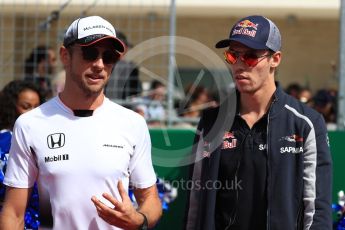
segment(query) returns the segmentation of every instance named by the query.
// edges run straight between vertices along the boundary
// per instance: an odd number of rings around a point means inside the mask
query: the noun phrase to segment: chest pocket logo
[[[281,137],[279,140],[284,142],[283,146],[280,147],[280,153],[284,154],[285,153],[299,154],[304,152],[303,145],[304,138],[303,137],[296,134],[293,134],[293,135]]]
[[[224,134],[223,141],[222,149],[232,149],[237,147],[237,140],[233,132],[227,132]]]
[[[65,144],[65,134],[63,133],[55,133],[47,136],[47,143],[49,148],[52,149],[60,148],[64,146]]]

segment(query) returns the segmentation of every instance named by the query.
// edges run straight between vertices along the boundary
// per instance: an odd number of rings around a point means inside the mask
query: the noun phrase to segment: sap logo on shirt
[[[262,151],[266,149],[267,149],[267,144],[260,144],[259,146],[259,150]]]
[[[209,158],[211,154],[211,143],[207,141],[204,141],[203,146],[202,156],[205,158]]]
[[[303,151],[303,147],[281,147],[280,149],[280,153],[289,153],[296,154],[303,153],[304,149]]]
[[[297,134],[291,134],[293,135],[284,136],[279,139],[279,141],[283,142],[280,148],[280,153],[283,154],[289,154],[287,153],[295,154],[299,154],[304,152],[303,146],[304,140],[305,139],[301,136]],[[295,146],[290,146],[293,145]]]
[[[52,149],[60,148],[64,146],[65,144],[65,134],[63,133],[55,133],[47,136],[47,143],[49,148]]]

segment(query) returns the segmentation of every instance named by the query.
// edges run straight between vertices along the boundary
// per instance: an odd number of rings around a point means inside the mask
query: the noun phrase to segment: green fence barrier
[[[341,190],[345,190],[345,181],[344,177],[345,161],[345,132],[341,132],[331,131],[333,132],[329,132],[330,144],[331,151],[333,163],[333,202],[337,202],[338,196],[337,198],[337,193]]]
[[[183,220],[185,212],[185,207],[187,199],[187,193],[186,189],[188,186],[186,182],[188,175],[188,163],[193,141],[195,130],[163,129],[150,129],[150,132],[152,144],[152,158],[157,175],[178,188],[178,197],[173,202],[169,204],[169,209],[164,211],[163,215],[159,223],[155,229],[164,230],[183,229]],[[341,143],[345,140],[345,132],[329,132],[330,143],[333,162],[333,202],[337,202],[337,194],[339,190],[345,190],[345,181],[343,177],[345,167],[345,144]]]
[[[158,129],[150,129],[150,132],[152,144],[152,157],[155,170],[158,176],[168,182],[175,187],[178,188],[178,195],[176,199],[168,205],[168,210],[164,210],[163,215],[159,223],[155,229],[164,230],[175,229],[183,229],[183,221],[185,208],[187,197],[187,191],[180,185],[187,180],[188,172],[188,165],[181,166],[185,163],[183,162],[190,154],[195,132],[194,130]],[[164,162],[164,154],[166,158]],[[172,153],[175,156],[171,156]]]

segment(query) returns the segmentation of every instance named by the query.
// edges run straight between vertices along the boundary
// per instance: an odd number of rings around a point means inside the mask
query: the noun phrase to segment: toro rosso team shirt
[[[221,157],[218,176],[220,187],[217,192],[215,217],[216,229],[222,230],[227,229],[235,230],[266,229],[266,223],[267,201],[266,195],[267,173],[267,147],[266,143],[267,135],[267,115],[263,116],[260,120],[255,123],[251,129],[240,115],[236,115],[231,131],[224,134],[221,152]]]

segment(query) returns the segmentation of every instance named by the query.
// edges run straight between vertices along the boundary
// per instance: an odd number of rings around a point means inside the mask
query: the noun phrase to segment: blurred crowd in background
[[[319,89],[315,91],[313,91],[307,87],[305,87],[297,83],[292,83],[286,87],[286,92],[302,102],[307,104],[323,115],[327,125],[328,130],[337,130],[336,122],[337,124],[337,90],[330,88]]]
[[[139,113],[146,119],[147,123],[150,127],[164,127],[168,116],[175,116],[173,126],[181,128],[192,128],[196,126],[200,117],[200,114],[205,108],[217,106],[218,100],[214,92],[210,92],[209,88],[199,84],[189,84],[184,87],[182,94],[178,97],[174,97],[174,111],[167,112],[167,87],[164,82],[154,78],[151,82],[141,82],[139,74],[140,74],[139,67],[131,61],[122,58],[116,65],[109,81],[105,89],[106,96],[122,105]],[[42,46],[35,47],[25,61],[25,75],[22,80],[34,84],[38,89],[41,95],[41,102],[48,100],[63,90],[64,86],[64,71],[57,71],[57,55],[55,51],[52,47]],[[314,91],[298,83],[292,83],[286,87],[286,92],[293,96],[298,100],[309,105],[322,114],[327,124],[328,130],[336,130],[337,108],[337,91],[334,89],[321,89]],[[119,32],[119,36],[130,49],[133,45],[128,42],[126,37],[123,33]],[[8,109],[2,106],[0,114]]]

